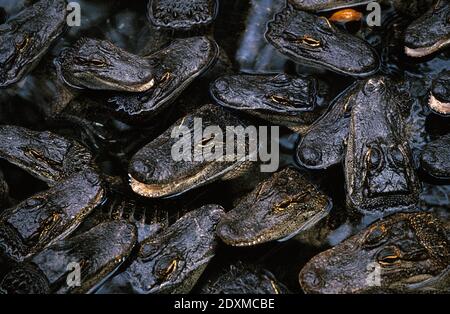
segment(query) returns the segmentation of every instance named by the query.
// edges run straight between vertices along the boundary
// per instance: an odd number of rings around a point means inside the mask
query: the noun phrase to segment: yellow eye
[[[29,44],[31,39],[27,36],[25,36],[25,37],[21,42],[16,44],[16,49],[20,52],[24,51],[27,47]]]
[[[172,261],[166,270],[164,274],[164,275],[166,278],[172,274],[177,268],[178,264],[178,262],[176,259]]]
[[[381,226],[373,226],[369,231],[366,237],[365,236],[364,245],[367,246],[374,246],[379,245],[384,238],[386,234],[387,231],[385,226],[383,225],[379,225]]]
[[[399,262],[401,257],[401,253],[397,247],[388,247],[384,248],[378,253],[377,258],[378,263],[383,266],[389,266],[395,264]]]
[[[315,47],[314,48],[322,46],[320,40],[317,40],[310,36],[306,35],[305,34],[301,40],[302,43],[311,47]]]
[[[281,104],[285,105],[289,105],[290,103],[289,99],[286,98],[282,96],[278,95],[272,95],[268,98],[272,101]]]
[[[161,85],[166,84],[171,80],[172,76],[173,75],[169,72],[166,72],[161,78],[159,82]]]

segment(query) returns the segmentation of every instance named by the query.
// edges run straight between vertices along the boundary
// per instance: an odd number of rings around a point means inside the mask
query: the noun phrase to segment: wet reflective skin
[[[294,7],[300,10],[314,12],[333,10],[337,9],[344,8],[366,4],[372,2],[368,0],[288,0]]]
[[[0,25],[0,87],[6,87],[19,81],[28,73],[41,58],[48,49],[52,43],[63,31],[65,25],[66,11],[66,1],[62,0],[41,0],[30,6]]]
[[[253,265],[247,265],[239,261],[238,263],[231,265],[226,269],[216,278],[210,280],[200,288],[200,293],[203,294],[284,294],[289,293],[288,289],[276,279],[274,275],[269,271]]]
[[[25,263],[20,264],[5,276],[0,284],[0,292],[17,294],[72,293],[76,294],[93,292],[96,288],[100,284],[117,269],[130,254],[132,249],[136,242],[136,230],[134,226],[122,221],[103,222],[90,230],[80,235],[59,241],[39,253]],[[72,263],[78,263],[82,276],[79,286],[69,286],[66,281],[73,269],[66,268]]]
[[[299,77],[283,74],[277,75],[235,75],[225,76],[218,79],[211,85],[210,92],[214,100],[222,106],[247,113],[281,125],[289,127],[292,129],[304,129],[318,118],[322,112],[317,106],[318,96],[318,81],[311,77]]]
[[[196,158],[204,156],[216,147],[219,153],[220,147],[224,147],[225,133],[222,138],[215,138],[213,134],[201,134],[200,123],[194,123],[196,119],[202,119],[203,128],[210,126],[218,126],[224,133],[227,127],[243,126],[245,128],[247,124],[218,106],[212,105],[205,105],[196,111],[180,119],[161,135],[138,151],[131,159],[128,171],[130,179],[130,185],[134,192],[140,195],[152,198],[174,196],[215,181],[239,175],[253,163],[249,158],[257,154],[257,148],[238,140],[235,135],[234,140],[234,147],[238,147],[243,152],[242,156],[238,156],[231,161],[219,161],[210,154],[210,158],[202,158],[196,161]],[[177,152],[177,161],[173,158],[172,151]],[[189,150],[182,154],[184,145]],[[199,134],[199,138],[194,138],[194,133]],[[191,135],[188,138],[182,134]],[[170,136],[175,133],[175,137]]]
[[[310,183],[298,172],[289,167],[279,172],[274,174],[268,179],[258,184],[252,192],[243,198],[235,208],[225,214],[217,228],[218,235],[226,244],[234,246],[249,246],[275,240],[286,240],[311,227],[327,215],[332,206],[331,200]]]
[[[449,19],[450,9],[450,2],[447,0],[439,0],[432,6],[433,7],[408,27],[405,33],[405,52],[408,56],[415,57],[424,57],[444,49],[450,45],[450,23]]]
[[[328,112],[321,118],[311,126],[301,140],[297,148],[296,155],[297,162],[302,166],[309,169],[326,169],[341,162],[345,153],[345,143],[348,137],[351,114],[357,92],[359,91],[360,83],[354,83],[339,95],[332,103]]]
[[[429,174],[434,177],[446,179],[450,178],[450,133],[431,142],[426,146],[422,152],[420,162],[423,169]]]
[[[49,189],[33,196],[13,207],[5,210],[0,215],[0,249],[2,253],[14,260],[19,261],[31,256],[56,241],[65,237],[71,233],[94,208],[101,203],[104,193],[99,175],[90,168],[73,175]]]
[[[128,92],[143,92],[148,90],[154,86],[155,80],[152,69],[146,59],[128,52],[114,45],[110,41],[85,38],[82,38],[72,47],[62,51],[61,55],[55,61],[59,75],[70,87],[98,90],[108,90]]]
[[[365,81],[355,100],[350,125],[350,130],[344,168],[346,180],[347,200],[347,205],[364,213],[386,210],[390,208],[414,206],[417,202],[420,190],[419,182],[415,173],[404,122],[399,104],[403,101],[393,86],[394,82],[385,77],[375,77]]]
[[[450,116],[450,70],[442,73],[433,81],[431,93],[429,101],[429,106],[432,111],[440,115],[445,116]]]
[[[47,131],[39,132],[16,126],[0,126],[0,158],[7,160],[7,161],[20,167],[39,179],[44,181],[50,185],[52,185],[69,175],[85,168],[91,163],[92,157],[89,151],[78,143]]]
[[[141,245],[136,258],[126,270],[112,279],[112,286],[107,283],[99,293],[115,293],[126,292],[151,294],[160,293],[189,293],[211,259],[215,254],[215,250],[217,243],[215,232],[216,225],[223,214],[223,209],[217,205],[206,205],[187,214],[156,236],[146,239]]]
[[[214,20],[217,14],[219,5],[218,0],[150,0],[148,3],[148,18],[151,24],[155,26],[155,27],[179,31],[185,31],[211,24]]]
[[[126,117],[139,119],[144,116],[153,114],[167,106],[175,100],[180,94],[184,90],[200,75],[210,67],[215,62],[219,52],[218,47],[214,40],[204,37],[192,37],[184,39],[174,39],[170,45],[164,49],[155,53],[147,58],[150,65],[154,71],[155,79],[155,86],[147,92],[134,95],[119,95],[109,99],[109,105],[118,113]]]
[[[366,42],[356,37],[337,28],[328,20],[324,17],[319,17],[310,13],[294,9],[292,5],[287,5],[287,7],[275,15],[274,20],[269,23],[267,31],[265,35],[267,40],[280,52],[296,62],[302,64],[307,63],[311,65],[318,66],[343,74],[358,77],[362,77],[371,75],[377,71],[379,67],[379,59],[374,49]]]
[[[351,237],[340,244],[314,257],[304,266],[299,275],[300,284],[306,293],[439,293],[448,293],[449,268],[450,264],[449,240],[443,225],[432,214],[424,213],[399,213],[374,223],[356,235]]]

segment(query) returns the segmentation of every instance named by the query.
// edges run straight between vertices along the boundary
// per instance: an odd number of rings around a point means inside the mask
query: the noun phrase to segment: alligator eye
[[[172,76],[171,72],[166,72],[161,78],[159,82],[159,84],[164,85],[166,84],[171,80]]]
[[[404,167],[404,163],[405,157],[403,152],[401,148],[399,147],[393,147],[390,152],[390,155],[393,162],[396,166],[400,167]]]
[[[349,99],[345,104],[343,108],[343,113],[344,117],[348,117],[351,115],[351,111],[352,105],[351,107],[351,102]]]
[[[399,262],[401,257],[401,253],[397,247],[391,246],[392,247],[388,247],[384,248],[378,253],[377,258],[378,263],[383,266],[389,266]]]
[[[284,105],[289,105],[291,104],[289,99],[280,95],[272,95],[268,98],[272,101],[276,103],[278,103]]]
[[[386,235],[386,227],[383,225],[378,225],[380,226],[375,226],[371,228],[365,238],[363,243],[365,247],[373,247],[379,245],[385,237]]]
[[[174,259],[167,265],[168,266],[158,270],[156,275],[161,281],[165,281],[177,270],[178,266],[179,263],[177,259]]]
[[[92,58],[88,58],[78,57],[74,60],[79,64],[86,66],[100,67],[104,67],[107,65],[106,62],[102,61],[103,60]]]
[[[333,26],[330,22],[326,17],[320,17],[317,23],[318,27],[318,30],[324,32],[328,33],[334,31],[334,27]]]
[[[101,60],[97,59],[91,59],[93,60],[89,60],[89,64],[90,64],[96,67],[105,67],[106,65],[106,63]]]
[[[378,148],[374,147],[370,147],[367,152],[366,155],[366,164],[368,168],[369,169],[373,171],[378,170],[382,165],[382,153]]]
[[[317,40],[310,36],[306,35],[305,34],[301,40],[301,44],[302,42],[303,44],[311,47],[316,48],[321,46],[321,44],[320,40]]]
[[[17,51],[22,52],[27,48],[31,40],[30,37],[26,36],[25,37],[21,42],[16,44],[16,47]]]

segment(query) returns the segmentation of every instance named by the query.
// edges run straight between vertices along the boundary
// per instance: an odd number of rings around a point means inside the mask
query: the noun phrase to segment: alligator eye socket
[[[321,46],[321,44],[320,40],[314,39],[313,37],[306,35],[305,34],[301,40],[301,43],[310,47],[316,48]]]
[[[162,85],[166,84],[171,80],[172,76],[173,75],[169,72],[166,72],[161,78],[159,82]]]
[[[89,64],[90,64],[96,67],[102,67],[106,66],[106,63],[98,59],[91,59],[93,60],[89,60]]]
[[[330,22],[326,17],[320,17],[317,23],[318,27],[318,28],[320,31],[324,31],[328,33],[329,32],[334,30],[334,28],[332,24]]]
[[[286,210],[291,210],[295,208],[298,204],[306,203],[311,198],[311,194],[308,192],[301,192],[301,193],[281,202],[274,206],[273,210],[276,212],[282,212]]]
[[[179,264],[179,261],[176,259],[174,259],[169,262],[171,263],[165,264],[168,266],[164,266],[158,270],[156,274],[158,278],[162,281],[166,281],[178,268]]]
[[[350,117],[351,113],[351,108],[352,108],[350,100],[348,100],[345,104],[343,108],[343,113],[344,117]]]
[[[21,42],[16,44],[16,47],[17,51],[22,52],[27,48],[29,44],[31,39],[29,38],[31,37],[26,36],[25,37]]]
[[[394,264],[400,261],[401,255],[399,249],[396,247],[388,247],[384,248],[378,253],[377,258],[378,263],[383,266],[389,266]]]
[[[386,227],[383,225],[378,225],[380,226],[375,226],[370,229],[364,240],[364,246],[367,247],[372,247],[380,244],[385,237],[386,233]]]
[[[404,167],[404,162],[405,158],[403,152],[400,147],[393,147],[390,152],[391,158],[394,164],[399,167]]]
[[[379,149],[374,147],[370,147],[367,152],[366,155],[366,164],[369,170],[376,170],[380,168],[382,164],[382,153]]]
[[[276,103],[278,103],[284,105],[290,105],[290,101],[286,97],[279,95],[272,95],[268,98],[272,101]]]

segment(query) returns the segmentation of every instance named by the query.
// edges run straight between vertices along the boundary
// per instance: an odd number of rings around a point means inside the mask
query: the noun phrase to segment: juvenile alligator
[[[0,251],[13,260],[20,261],[33,255],[54,242],[65,237],[71,233],[95,207],[102,202],[104,193],[99,176],[94,170],[87,168],[84,170],[76,173],[49,189],[33,196],[13,207],[5,210],[0,215]]]
[[[161,135],[138,151],[131,159],[129,166],[130,185],[134,192],[143,196],[153,198],[177,195],[218,180],[229,179],[241,175],[253,165],[252,157],[256,156],[258,148],[244,140],[249,137],[248,133],[242,136],[238,135],[226,139],[233,141],[233,146],[238,148],[234,151],[236,157],[229,161],[217,159],[222,157],[221,150],[228,156],[233,156],[231,151],[226,152],[225,134],[220,138],[215,137],[220,135],[203,131],[209,126],[219,127],[222,132],[232,127],[239,127],[246,128],[247,123],[227,112],[219,106],[206,105],[180,119]],[[172,153],[176,153],[177,157],[175,161]]]
[[[0,28],[0,87],[6,87],[21,80],[39,61],[48,49],[54,40],[63,32],[66,20],[66,0],[41,0],[26,8],[15,16],[7,20]]]
[[[215,234],[216,225],[223,214],[223,209],[217,205],[206,205],[187,214],[172,225],[157,235],[147,239],[141,244],[136,258],[126,270],[113,278],[103,286],[99,293],[131,292],[136,293],[188,293],[193,287],[215,253],[217,242]]]
[[[151,24],[156,27],[165,29],[185,31],[211,24],[217,16],[219,3],[218,0],[150,0],[148,3],[148,18]]]
[[[450,288],[450,244],[447,233],[443,226],[431,213],[397,213],[383,220],[378,221],[356,235],[351,237],[340,244],[314,257],[304,266],[299,275],[300,286],[307,293],[448,293]]]
[[[154,86],[155,80],[152,69],[145,58],[132,54],[114,45],[110,41],[86,38],[81,38],[73,47],[63,50],[55,62],[60,78],[70,86],[76,88],[84,88],[96,90],[108,90],[128,92],[145,92]]]
[[[450,70],[442,73],[434,80],[432,85],[432,89],[429,101],[429,106],[432,111],[440,115],[445,116],[450,116]]]
[[[200,287],[199,292],[202,294],[286,294],[290,292],[288,290],[283,284],[279,282],[271,272],[258,266],[252,265],[247,265],[241,262],[237,262],[236,264],[232,264],[228,268],[221,272],[217,278],[210,280]]]
[[[316,12],[332,10],[351,7],[356,6],[367,4],[373,1],[368,0],[288,0],[288,2],[292,4],[296,9],[305,11]]]
[[[286,240],[311,227],[327,215],[332,206],[331,200],[310,183],[298,172],[290,168],[286,168],[257,185],[255,189],[241,200],[237,207],[226,213],[220,222],[217,228],[218,235],[226,244],[234,246],[249,246],[276,240]]]
[[[129,255],[136,242],[136,231],[133,225],[118,221],[100,223],[90,230],[78,236],[56,242],[27,261],[13,268],[3,279],[0,284],[0,293],[39,294],[57,293],[61,294],[74,293],[91,293],[120,266]],[[68,282],[76,280],[72,273],[77,269],[77,264],[81,275],[79,286],[75,285],[69,286]]]
[[[39,179],[44,181],[50,185],[53,185],[69,175],[86,168],[92,161],[92,157],[89,151],[81,145],[75,142],[55,134],[47,131],[41,132],[31,130],[17,126],[0,126],[0,158],[6,159],[9,162],[20,167]]]
[[[438,178],[446,179],[450,178],[450,134],[447,134],[429,143],[424,149],[421,155],[421,167],[428,173],[432,176]]]
[[[212,66],[218,57],[219,51],[218,46],[214,40],[207,37],[193,37],[182,39],[174,39],[168,47],[147,57],[149,63],[154,72],[155,82],[155,87],[144,93],[125,95],[119,95],[109,99],[109,104],[118,114],[127,118],[143,119],[147,116],[155,114],[170,104],[199,76]]]
[[[351,114],[354,104],[356,95],[361,87],[361,83],[354,83],[340,94],[332,103],[328,112],[321,118],[311,126],[301,140],[297,148],[296,155],[296,160],[300,165],[309,169],[325,169],[341,162],[345,153],[345,143],[348,137]]]
[[[372,75],[379,69],[379,59],[376,52],[368,43],[361,39],[337,28],[325,17],[320,17],[304,11],[296,10],[292,5],[288,4],[283,10],[275,15],[274,20],[269,23],[267,31],[265,35],[266,39],[282,53],[297,63],[306,63],[316,66],[321,66],[338,73],[359,77]]]
[[[424,57],[444,49],[450,45],[450,25],[449,21],[450,7],[450,2],[447,0],[437,0],[435,4],[422,16],[411,24],[407,29],[405,33],[405,52],[408,56],[415,57]]]
[[[268,121],[288,127],[294,130],[301,131],[305,129],[311,124],[323,113],[318,106],[318,81],[312,77],[296,77],[284,74],[276,75],[238,75],[224,76],[216,80],[210,87],[210,92],[214,100],[222,106],[254,115]]]
[[[8,185],[4,178],[2,171],[0,167],[0,213],[7,203],[8,199],[9,189]]]
[[[361,89],[356,96],[351,116],[350,129],[344,168],[346,181],[347,199],[348,206],[367,213],[392,208],[412,206],[418,203],[420,185],[414,169],[411,153],[405,128],[405,122],[401,110],[401,105],[404,100],[394,87],[394,82],[386,77],[375,77],[365,81]]]

